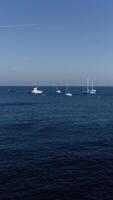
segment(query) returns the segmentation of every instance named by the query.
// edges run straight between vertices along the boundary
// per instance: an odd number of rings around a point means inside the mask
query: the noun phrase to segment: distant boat
[[[61,90],[56,88],[56,92],[57,94],[61,94]]]
[[[60,94],[61,92],[61,90],[56,90],[56,93]]]
[[[72,95],[73,94],[69,92],[69,87],[66,88],[66,93],[65,94],[66,96],[70,96],[71,97]]]
[[[83,94],[90,94],[89,85],[89,79],[87,79],[87,86],[86,90],[83,91]]]
[[[72,96],[72,93],[68,92],[64,95],[68,96]]]
[[[86,90],[83,91],[84,94],[96,94],[96,91],[93,87],[93,79],[92,82],[91,90],[89,87],[89,79],[87,79],[87,86]]]
[[[38,89],[37,87],[34,87],[31,92],[33,94],[43,94],[43,91]]]
[[[96,91],[93,87],[93,79],[92,81],[92,87],[90,91],[90,94],[96,94]]]

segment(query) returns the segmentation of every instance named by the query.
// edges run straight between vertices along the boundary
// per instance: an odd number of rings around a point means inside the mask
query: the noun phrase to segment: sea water
[[[97,95],[86,95],[82,94],[83,87],[73,87],[69,89],[73,94],[72,98],[65,96],[65,87],[60,88],[63,93],[59,95],[55,93],[55,87],[40,87],[44,90],[45,96],[34,95],[30,94],[32,87],[0,87],[0,200],[113,200],[113,87],[97,87]]]

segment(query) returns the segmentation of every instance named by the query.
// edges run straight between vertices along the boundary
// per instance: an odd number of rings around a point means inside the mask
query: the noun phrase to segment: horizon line
[[[65,85],[50,85],[46,84],[48,85],[43,84],[45,85],[36,84],[32,85],[34,84],[28,85],[23,85],[25,84],[21,85],[0,85],[0,87],[36,87],[34,86],[41,87],[57,87],[55,86],[60,87],[68,87]],[[93,86],[96,87],[113,87],[113,85],[95,85],[97,86]],[[86,87],[86,85],[69,85],[69,87]]]

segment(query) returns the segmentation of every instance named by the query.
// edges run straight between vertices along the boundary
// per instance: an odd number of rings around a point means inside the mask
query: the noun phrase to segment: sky
[[[0,85],[75,85],[85,85],[87,78],[94,80],[95,85],[109,85],[113,86],[113,0],[39,0],[0,0]]]

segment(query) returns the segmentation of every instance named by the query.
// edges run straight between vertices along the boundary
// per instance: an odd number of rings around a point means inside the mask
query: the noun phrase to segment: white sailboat
[[[66,96],[70,96],[71,97],[72,95],[73,94],[69,92],[69,87],[66,88],[66,93],[65,94]]]
[[[92,81],[92,87],[90,91],[90,94],[96,94],[96,91],[93,87],[93,79]]]
[[[87,86],[86,90],[83,91],[84,94],[89,94],[90,93],[89,84],[89,79],[87,79]]]
[[[37,87],[34,87],[31,92],[33,94],[43,94],[43,91],[38,89]]]
[[[89,79],[87,79],[87,89],[82,92],[85,94],[96,94],[96,91],[93,87],[93,79],[92,82],[91,90],[89,87]]]

